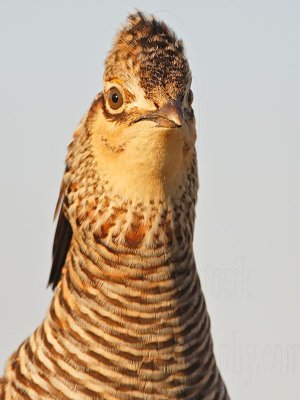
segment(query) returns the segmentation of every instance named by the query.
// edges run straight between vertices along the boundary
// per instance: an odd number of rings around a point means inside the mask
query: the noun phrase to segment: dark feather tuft
[[[70,245],[72,237],[72,230],[71,226],[69,222],[64,214],[63,207],[63,203],[60,210],[60,211],[54,239],[52,255],[52,266],[48,283],[48,286],[52,286],[52,289],[55,289],[61,277],[62,268],[63,268]]]

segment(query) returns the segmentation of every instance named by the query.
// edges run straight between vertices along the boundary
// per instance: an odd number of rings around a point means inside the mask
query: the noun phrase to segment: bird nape
[[[59,215],[53,249],[53,262],[49,283],[55,289],[53,299],[43,322],[8,360],[4,376],[0,381],[0,400],[21,399],[119,400],[216,399],[229,399],[224,383],[215,361],[209,319],[193,255],[193,238],[198,181],[195,145],[196,135],[194,112],[192,108],[191,73],[182,43],[166,25],[153,17],[138,12],[129,16],[126,24],[117,35],[111,50],[106,58],[102,92],[97,95],[76,130],[69,147],[58,206]]]

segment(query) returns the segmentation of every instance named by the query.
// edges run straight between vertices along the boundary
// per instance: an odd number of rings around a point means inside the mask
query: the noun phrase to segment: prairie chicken
[[[182,43],[164,23],[138,12],[129,16],[127,23],[119,32],[105,62],[104,89],[95,99],[80,123],[69,146],[65,172],[56,211],[59,215],[53,248],[53,263],[49,281],[55,290],[53,299],[44,321],[10,358],[0,385],[0,400],[39,399],[106,400],[229,399],[214,357],[209,319],[195,264],[193,252],[193,235],[198,184],[195,145],[196,135],[194,113],[192,107],[191,74]]]

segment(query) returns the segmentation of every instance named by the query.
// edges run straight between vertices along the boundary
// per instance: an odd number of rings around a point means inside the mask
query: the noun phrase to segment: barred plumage
[[[107,59],[104,80],[104,92],[98,95],[76,131],[69,149],[58,207],[60,211],[53,249],[53,264],[49,283],[56,287],[53,300],[44,321],[9,359],[1,386],[1,399],[71,399],[76,400],[101,399],[106,400],[229,399],[214,358],[209,318],[195,265],[192,245],[198,184],[195,144],[196,131],[189,90],[191,76],[181,43],[164,24],[138,13],[129,18]],[[118,90],[113,93],[124,101],[117,111],[109,105],[107,93],[116,86]]]

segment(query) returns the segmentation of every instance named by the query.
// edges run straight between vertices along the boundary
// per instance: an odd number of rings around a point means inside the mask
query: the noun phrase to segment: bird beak
[[[183,111],[181,105],[178,101],[170,100],[169,102],[159,109],[158,109],[156,113],[156,117],[158,124],[158,126],[163,127],[180,127],[183,125],[184,119]]]
[[[180,101],[170,100],[169,102],[157,110],[151,113],[139,118],[135,122],[142,120],[149,120],[157,122],[157,126],[161,127],[170,128],[177,128],[182,126],[184,121],[184,115]]]

